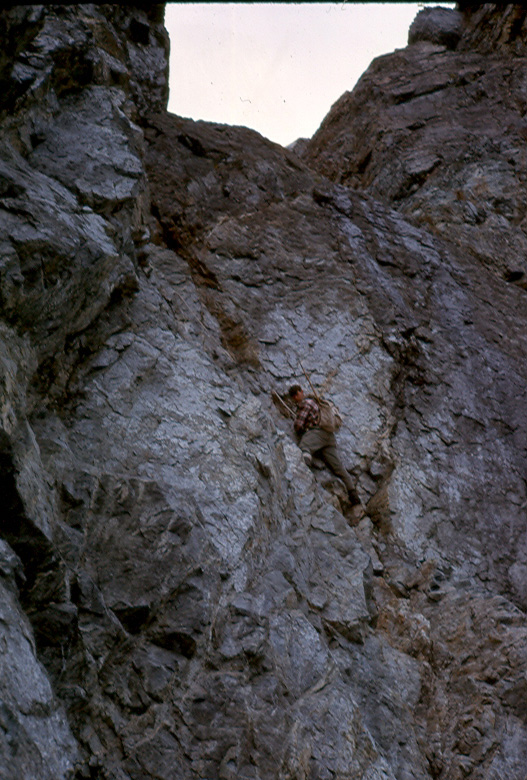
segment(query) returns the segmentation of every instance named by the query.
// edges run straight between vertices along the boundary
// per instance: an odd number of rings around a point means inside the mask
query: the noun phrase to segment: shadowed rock
[[[463,19],[462,15],[457,11],[439,7],[425,8],[419,12],[409,29],[408,43],[413,44],[423,40],[452,49],[455,49],[462,35]]]

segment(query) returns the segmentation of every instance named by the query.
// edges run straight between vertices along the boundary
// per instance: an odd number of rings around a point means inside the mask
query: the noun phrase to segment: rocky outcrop
[[[143,160],[143,135],[138,125],[143,111],[159,109],[166,99],[166,36],[159,7],[152,11],[90,6],[16,6],[2,15],[0,178],[1,230],[1,439],[3,515],[2,536],[15,552],[4,552],[6,587],[13,591],[12,572],[20,571],[21,604],[32,622],[39,656],[53,673],[55,696],[37,660],[26,617],[16,615],[14,594],[6,597],[3,709],[2,777],[9,778],[56,778],[70,776],[80,755],[64,714],[64,706],[83,706],[86,654],[74,654],[79,630],[76,583],[61,548],[74,546],[74,533],[63,521],[62,504],[69,494],[57,492],[43,464],[44,453],[36,437],[31,415],[46,417],[46,408],[63,408],[74,367],[107,337],[103,323],[120,299],[137,289],[139,250],[149,206]],[[64,674],[70,654],[80,663],[74,681]]]
[[[408,44],[427,41],[451,49],[456,49],[463,33],[463,17],[461,13],[442,7],[429,7],[422,10],[416,17],[409,30],[408,37]]]
[[[391,203],[403,216],[463,248],[477,262],[494,268],[502,278],[525,285],[526,226],[525,180],[527,168],[525,149],[525,83],[522,75],[525,58],[525,10],[512,4],[505,9],[486,4],[479,9],[464,14],[464,34],[453,51],[447,40],[440,43],[442,33],[459,28],[458,12],[441,9],[425,9],[412,24],[411,46],[375,60],[351,93],[345,93],[333,107],[303,154],[308,163],[335,181]],[[434,25],[438,11],[442,23]]]
[[[478,15],[464,11],[462,36],[455,50],[423,39],[374,63],[355,92],[345,97],[307,147],[305,160],[248,130],[186,120],[166,114],[166,41],[160,7],[81,6],[16,7],[3,16],[5,106],[1,134],[2,490],[7,506],[0,553],[4,635],[1,762],[5,778],[201,778],[414,780],[472,778],[523,780],[527,749],[524,697],[527,643],[525,508],[525,291],[514,282],[511,245],[525,240],[523,221],[500,217],[496,199],[486,198],[487,220],[467,223],[452,201],[449,180],[475,175],[463,147],[454,142],[416,188],[404,185],[411,147],[421,166],[452,115],[467,134],[469,111],[460,107],[461,79],[442,87],[445,72],[493,73],[472,99],[473,110],[491,112],[505,65],[478,43]],[[367,513],[361,520],[352,512],[342,486],[324,467],[307,469],[273,392],[303,379],[302,365],[346,413],[338,443]],[[401,122],[394,95],[406,82],[410,106],[427,104],[418,137],[404,125],[360,167],[353,156],[365,127],[374,128],[385,102],[394,123]],[[474,131],[469,144],[482,173],[498,190],[508,180],[513,210],[521,211],[522,148],[506,137],[518,163],[505,174]],[[497,138],[499,119],[520,121],[517,105],[503,98],[503,112],[487,130]],[[475,227],[494,233],[509,241],[495,257]],[[446,89],[451,103],[432,108],[426,101]],[[493,20],[492,31],[512,15],[509,8]],[[368,111],[357,109],[367,91],[372,95]]]

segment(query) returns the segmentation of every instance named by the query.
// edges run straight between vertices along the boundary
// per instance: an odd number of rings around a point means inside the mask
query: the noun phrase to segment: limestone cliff
[[[1,547],[0,777],[10,780],[191,780],[353,780],[524,780],[527,763],[526,677],[527,671],[526,413],[525,198],[525,13],[521,6],[491,6],[417,17],[406,49],[376,60],[353,91],[338,101],[299,157],[251,131],[179,118],[166,113],[168,44],[161,6],[137,5],[13,6],[1,15],[0,231]],[[332,473],[307,466],[271,393],[303,380],[300,362],[346,415],[338,443],[367,513],[359,522]]]

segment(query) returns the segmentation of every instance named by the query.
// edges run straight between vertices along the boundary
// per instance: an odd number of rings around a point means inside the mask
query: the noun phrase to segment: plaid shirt
[[[320,421],[320,412],[319,407],[315,400],[311,398],[305,398],[298,407],[298,412],[294,424],[294,428],[297,433],[301,434],[318,425]]]

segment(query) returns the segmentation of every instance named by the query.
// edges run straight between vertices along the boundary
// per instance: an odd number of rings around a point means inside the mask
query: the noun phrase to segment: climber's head
[[[288,393],[290,397],[297,405],[301,403],[304,397],[304,393],[302,387],[297,384],[290,386]]]

